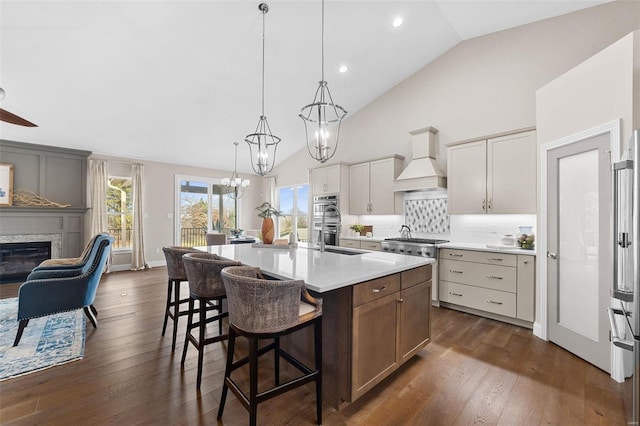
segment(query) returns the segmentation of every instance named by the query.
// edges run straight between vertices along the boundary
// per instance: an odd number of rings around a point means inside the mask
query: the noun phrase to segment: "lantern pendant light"
[[[227,196],[232,199],[236,199],[241,198],[244,194],[245,190],[250,184],[250,179],[241,179],[237,172],[237,156],[238,142],[234,142],[235,148],[235,157],[234,170],[230,178],[225,178],[221,179],[221,184],[225,186],[225,191]]]
[[[311,157],[323,164],[328,160],[333,157],[337,149],[339,137],[340,128],[342,120],[346,115],[347,111],[339,105],[335,104],[330,93],[327,83],[324,78],[324,0],[322,0],[322,27],[321,38],[322,42],[321,71],[321,80],[317,89],[312,103],[303,107],[299,116],[304,122],[308,150]]]
[[[245,137],[245,142],[247,142],[250,148],[251,162],[254,172],[259,175],[264,176],[271,172],[274,166],[276,150],[278,145],[281,140],[280,138],[272,134],[271,130],[264,112],[264,91],[265,57],[265,16],[269,9],[267,3],[261,3],[258,7],[263,16],[262,39],[262,111],[255,131]]]

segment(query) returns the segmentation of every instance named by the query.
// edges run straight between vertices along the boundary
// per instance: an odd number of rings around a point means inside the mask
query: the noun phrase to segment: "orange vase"
[[[262,238],[264,244],[272,244],[274,237],[274,226],[273,219],[269,217],[270,218],[263,218],[261,230]]]

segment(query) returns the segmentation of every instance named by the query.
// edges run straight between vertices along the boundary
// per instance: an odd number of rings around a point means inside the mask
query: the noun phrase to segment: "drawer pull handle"
[[[450,273],[462,274],[463,272],[464,271],[452,270],[450,268],[449,272],[450,270]]]
[[[498,305],[502,305],[503,303],[504,302],[499,302],[488,299],[487,298],[487,303],[495,304]]]
[[[379,292],[384,291],[388,288],[385,286],[384,286],[380,288],[374,288],[372,291],[372,293],[381,293]]]
[[[463,257],[463,255],[461,254],[453,253],[449,253],[450,256],[455,257]]]
[[[460,297],[464,295],[462,294],[453,292],[449,292],[450,295],[455,296],[460,296]]]
[[[499,276],[488,275],[487,278],[492,279],[496,279],[501,280],[504,278]]]
[[[501,258],[487,258],[488,261],[503,261],[503,259]]]

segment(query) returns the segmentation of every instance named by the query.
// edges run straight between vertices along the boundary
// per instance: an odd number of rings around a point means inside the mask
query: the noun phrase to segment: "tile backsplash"
[[[404,209],[405,207],[405,223],[414,233],[446,234],[450,234],[450,217],[447,212],[447,198],[441,198],[437,199],[427,199],[405,200]]]
[[[379,238],[398,237],[400,228],[405,223],[412,229],[412,237],[445,239],[455,242],[463,242],[487,244],[499,244],[503,234],[518,234],[518,226],[533,226],[536,233],[536,215],[450,215],[446,214],[446,192],[429,191],[422,193],[407,193],[404,201],[405,215],[396,215],[376,216],[372,215],[352,216],[343,216],[343,233],[346,237],[349,233],[348,225],[356,221],[362,224],[373,226],[373,236]]]

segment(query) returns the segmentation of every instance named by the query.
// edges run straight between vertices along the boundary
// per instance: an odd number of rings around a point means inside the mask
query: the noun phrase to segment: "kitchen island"
[[[329,251],[322,253],[312,245],[301,243],[298,247],[282,249],[253,247],[249,245],[233,245],[198,247],[201,250],[261,268],[264,273],[275,278],[304,280],[312,294],[323,299],[323,400],[339,410],[359,398],[389,375],[430,342],[431,275],[433,259],[388,253],[328,247]],[[304,329],[282,340],[283,347],[310,364],[312,360],[311,354],[312,332]]]

